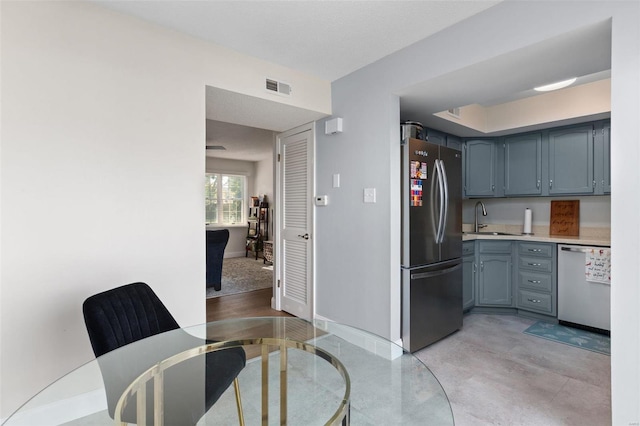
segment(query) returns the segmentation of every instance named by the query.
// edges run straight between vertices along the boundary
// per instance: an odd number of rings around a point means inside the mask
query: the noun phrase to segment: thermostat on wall
[[[326,206],[328,203],[328,196],[326,195],[322,195],[320,196],[316,196],[315,199],[315,205],[318,206]]]

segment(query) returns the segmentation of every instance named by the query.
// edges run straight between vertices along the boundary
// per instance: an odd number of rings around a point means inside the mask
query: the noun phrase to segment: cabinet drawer
[[[539,258],[529,257],[519,257],[519,268],[543,272],[551,273],[553,270],[553,261],[550,259]]]
[[[479,253],[502,253],[509,254],[511,253],[512,245],[511,241],[479,241]]]
[[[471,255],[473,255],[475,251],[475,244],[474,240],[469,242],[463,242],[462,249],[462,256]]]
[[[552,257],[553,251],[553,245],[549,244],[531,243],[519,243],[519,253],[523,255],[535,256],[548,257]]]
[[[550,274],[534,273],[536,272],[519,271],[518,276],[518,284],[519,288],[527,288],[551,292],[552,288],[552,277]]]
[[[537,311],[550,314],[554,313],[552,295],[539,293],[525,290],[519,290],[518,295],[518,308]]]

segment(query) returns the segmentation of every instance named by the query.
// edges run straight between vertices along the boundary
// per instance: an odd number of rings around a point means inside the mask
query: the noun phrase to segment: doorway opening
[[[276,303],[275,282],[285,273],[277,270],[278,259],[276,253],[278,228],[276,219],[278,215],[275,185],[276,167],[277,135],[307,123],[313,123],[327,114],[218,88],[206,86],[206,145],[213,147],[206,150],[206,173],[213,173],[244,176],[246,180],[245,204],[242,208],[242,214],[231,223],[219,223],[207,226],[213,229],[226,227],[229,231],[229,239],[223,260],[223,267],[229,258],[229,263],[253,260],[254,265],[260,263],[259,269],[270,266],[268,260],[276,264],[271,272],[271,288],[260,289],[207,299],[207,319],[211,320],[210,310],[219,309],[223,317],[215,316],[216,320],[239,315],[240,306],[250,306],[255,302],[260,306],[249,313],[243,311],[242,316],[288,315],[275,309]],[[266,220],[260,225],[265,237],[257,247],[247,247],[247,243],[253,243],[259,231],[251,231],[249,220],[254,212],[250,210],[251,197],[258,197],[258,208],[261,201],[267,201]],[[236,305],[233,314],[219,305],[223,298]],[[272,241],[273,258],[269,259],[269,246],[265,242]],[[258,209],[257,220],[261,219],[261,213]]]

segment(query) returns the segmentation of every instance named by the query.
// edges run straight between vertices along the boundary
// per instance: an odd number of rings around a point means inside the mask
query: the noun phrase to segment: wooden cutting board
[[[579,220],[580,200],[551,200],[550,223],[550,235],[563,236],[579,236]]]

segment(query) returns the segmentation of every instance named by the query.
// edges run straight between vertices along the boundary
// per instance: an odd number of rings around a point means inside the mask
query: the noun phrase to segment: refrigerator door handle
[[[433,232],[436,237],[436,243],[438,240],[439,233],[440,231],[439,226],[439,218],[436,219],[436,205],[437,204],[436,197],[436,186],[439,176],[439,170],[436,163],[434,163],[433,171],[432,176],[431,183],[430,200],[431,220],[431,224],[433,228]],[[436,220],[438,221],[438,224],[436,224]]]
[[[443,203],[442,228],[440,238],[440,242],[441,244],[444,240],[445,231],[446,229],[448,212],[449,202],[448,181],[444,162],[440,159],[440,166],[444,192],[443,195]]]
[[[446,274],[454,271],[461,268],[463,264],[458,264],[451,267],[440,270],[432,271],[431,272],[419,273],[411,274],[410,278],[412,280],[416,279],[420,279],[438,276]]]
[[[437,171],[438,176],[439,196],[439,209],[438,230],[436,236],[436,243],[440,244],[443,240],[444,234],[445,210],[445,189],[443,172],[442,165],[442,161],[436,158],[435,163],[435,167]]]

